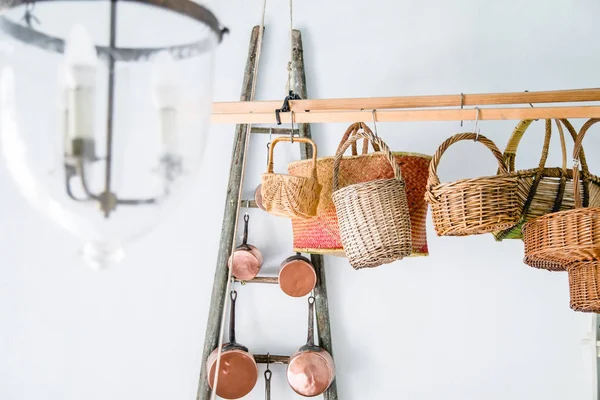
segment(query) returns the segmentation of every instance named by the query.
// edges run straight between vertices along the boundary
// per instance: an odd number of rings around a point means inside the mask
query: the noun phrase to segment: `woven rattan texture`
[[[509,174],[501,153],[492,141],[481,135],[473,133],[462,133],[447,139],[438,149],[434,155],[430,165],[426,197],[431,209],[435,230],[439,236],[462,236],[486,233],[506,229],[516,224],[520,218],[523,202],[521,193],[528,192],[529,188],[520,183],[516,174]],[[437,167],[444,152],[453,144],[463,140],[476,140],[490,149],[498,161],[500,171],[498,175],[476,178],[464,179],[449,183],[440,183],[437,173]]]
[[[295,251],[320,254],[344,255],[335,207],[332,200],[333,169],[334,157],[322,157],[317,160],[317,178],[322,187],[317,214],[314,218],[292,218]],[[409,208],[413,247],[411,256],[428,255],[426,223],[427,207],[424,196],[431,156],[413,153],[392,152],[397,162],[401,167]],[[362,153],[357,155],[356,142],[352,146],[352,155],[342,157],[339,169],[339,186],[343,187],[358,183],[394,177],[394,172],[385,155],[381,152],[367,153],[369,140],[364,139]],[[307,176],[312,165],[310,159],[291,163],[287,166],[290,175]],[[349,126],[340,143],[339,151],[350,135],[360,130],[373,134],[367,125],[356,123]]]
[[[401,171],[387,145],[379,138],[368,132],[359,131],[349,138],[341,149],[336,153],[333,171],[333,200],[337,214],[341,239],[345,253],[352,267],[356,269],[377,266],[401,259],[411,254],[412,248],[410,219],[404,181],[402,180]],[[382,150],[394,171],[394,178],[377,180],[353,184],[339,189],[339,169],[342,156],[346,149],[361,137],[368,139]]]
[[[321,190],[321,186],[316,179],[316,166],[317,148],[315,143],[309,139],[305,138],[297,138],[294,142],[301,142],[310,144],[313,148],[313,157],[311,161],[311,167],[305,176],[294,176],[282,174],[277,174],[273,172],[273,154],[275,146],[278,142],[285,141],[292,141],[287,137],[278,137],[272,141],[269,150],[269,155],[267,172],[261,176],[261,192],[263,205],[268,212],[275,215],[293,218],[308,218],[316,215]]]
[[[600,313],[600,261],[586,261],[582,262],[571,263],[567,268],[569,278],[570,306],[573,310],[577,311],[595,313]]]

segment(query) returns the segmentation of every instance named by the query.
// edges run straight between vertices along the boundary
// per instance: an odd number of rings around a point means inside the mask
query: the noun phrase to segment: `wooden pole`
[[[322,255],[311,255],[311,261],[315,269],[317,276],[317,282],[314,289],[315,305],[315,311],[317,319],[317,333],[319,345],[327,351],[333,356],[330,322],[326,282],[326,275]],[[292,35],[293,54],[292,67],[297,71],[292,75],[298,78],[297,86],[300,97],[304,99],[308,98],[303,53],[303,48],[301,34],[299,30],[293,30]],[[324,400],[338,400],[337,383],[337,377],[323,395]],[[312,147],[304,143],[300,143],[301,155],[301,159],[308,159],[312,157]],[[305,123],[299,124],[300,136],[303,137],[311,138],[310,124]]]
[[[246,141],[248,138],[247,125],[237,125],[234,141],[232,158],[219,248],[206,331],[197,396],[197,400],[209,400],[210,396],[206,367],[206,361],[209,355],[217,346],[219,341],[221,317],[224,310],[224,298],[227,294],[226,292],[228,273],[228,268],[227,264],[233,244],[235,228],[237,220],[237,211],[243,166],[244,162]],[[252,101],[252,88],[258,72],[255,66],[255,60],[257,56],[258,40],[260,30],[258,25],[252,29],[248,55],[243,81],[241,95],[241,101]]]
[[[415,108],[466,107],[500,105],[524,105],[533,104],[587,102],[600,101],[600,88],[592,88],[588,89],[561,90],[551,91],[471,94],[383,97],[358,98],[318,99],[307,99],[290,101],[290,109],[299,113],[306,110],[318,110],[322,111],[341,110],[353,111],[360,110],[374,110]],[[272,101],[236,102],[222,102],[213,104],[213,114],[266,113],[271,113],[282,105],[282,99]]]
[[[600,118],[600,106],[563,106],[559,107],[538,107],[534,108],[528,107],[508,108],[450,109],[395,110],[378,110],[374,113],[376,122],[445,121],[475,120],[479,112],[479,120],[505,120],[579,118]],[[322,111],[310,108],[309,112],[294,112],[294,120],[298,123],[332,123],[373,122],[373,111]],[[275,124],[276,120],[274,110],[268,113],[212,114],[211,121],[215,123],[253,123]],[[282,123],[291,123],[291,112],[280,113]]]

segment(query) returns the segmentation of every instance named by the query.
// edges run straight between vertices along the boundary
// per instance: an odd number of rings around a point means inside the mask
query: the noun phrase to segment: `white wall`
[[[128,249],[128,258],[118,267],[98,274],[81,267],[75,254],[80,243],[26,207],[4,169],[0,170],[0,263],[0,400],[189,400],[195,397],[227,181],[233,126],[212,127],[207,161],[197,189],[169,221]],[[493,237],[437,238],[429,225],[430,258],[411,259],[367,271],[353,271],[343,259],[326,258],[327,274],[339,392],[342,399],[381,399],[592,400],[591,353],[581,345],[591,317],[569,311],[567,276],[533,270],[522,264],[521,242],[494,243]],[[561,89],[598,86],[599,44],[598,1],[453,1],[380,0],[343,2],[304,0],[295,2],[295,26],[303,31],[309,95],[316,98]],[[275,287],[260,288],[250,285],[239,290],[238,339],[256,352],[288,354],[305,341],[306,302],[288,298]],[[218,51],[216,101],[238,99],[250,30],[259,20],[260,1],[229,0],[210,4],[231,31]],[[287,1],[269,1],[265,42],[257,99],[283,98],[288,50]],[[458,123],[379,124],[379,132],[394,149],[433,153],[440,142],[456,132],[472,129],[468,121],[462,129]],[[252,211],[251,241],[266,254],[266,272],[274,273],[281,260],[291,253],[291,229],[287,220]],[[480,146],[468,143],[455,146],[439,167],[444,180],[495,172],[493,158]],[[266,137],[252,140],[245,194],[251,195],[264,165]],[[543,129],[539,122],[525,139],[517,166],[528,167],[537,164]],[[345,125],[313,125],[321,154],[332,154]],[[515,122],[481,122],[482,133],[504,145]],[[286,385],[283,368],[274,367],[273,398],[297,398]],[[600,166],[594,151],[600,140],[594,131],[586,142],[591,165],[597,172]],[[283,170],[285,162],[299,158],[298,151],[278,151],[277,165]],[[249,398],[263,399],[262,379]],[[558,166],[559,155],[555,150],[550,161]]]

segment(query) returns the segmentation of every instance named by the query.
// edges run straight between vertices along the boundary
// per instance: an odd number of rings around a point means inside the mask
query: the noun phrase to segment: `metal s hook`
[[[268,166],[269,158],[269,152],[270,146],[272,142],[272,135],[273,129],[271,126],[269,129],[269,141],[266,146],[267,148],[267,164]]]
[[[374,108],[372,111],[372,117],[374,132],[375,137],[378,137],[377,125],[376,124],[376,119],[375,115],[376,111]]]
[[[291,143],[294,143],[294,129],[295,117],[295,113],[292,109],[291,112],[291,126],[290,137]]]
[[[531,103],[527,103],[529,104],[531,108],[534,108],[534,105]],[[533,121],[537,121],[540,119],[536,119]],[[523,91],[526,92],[530,92],[527,90]]]
[[[464,108],[464,93],[461,92],[460,97],[461,95],[461,102],[460,109],[463,110]],[[461,120],[460,125],[462,128],[463,126],[463,120]]]
[[[479,107],[475,107],[476,112],[476,116],[474,125],[473,132],[476,133],[476,137],[475,137],[474,141],[478,141],[479,139],[479,134],[478,125],[481,109],[480,111]]]

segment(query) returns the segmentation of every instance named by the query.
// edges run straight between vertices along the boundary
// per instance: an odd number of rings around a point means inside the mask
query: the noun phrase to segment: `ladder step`
[[[299,135],[299,129],[295,129],[279,128],[274,128],[256,127],[252,127],[251,129],[251,133],[254,134],[262,134],[285,135],[289,135],[293,132],[294,135]]]
[[[251,283],[256,283],[275,284],[279,284],[278,277],[272,277],[258,276],[250,280],[240,280],[236,278],[234,278],[235,282],[241,282],[242,284]]]
[[[256,363],[265,364],[266,364],[268,359],[270,364],[288,364],[290,356],[272,355],[258,354],[254,354],[254,356]]]

